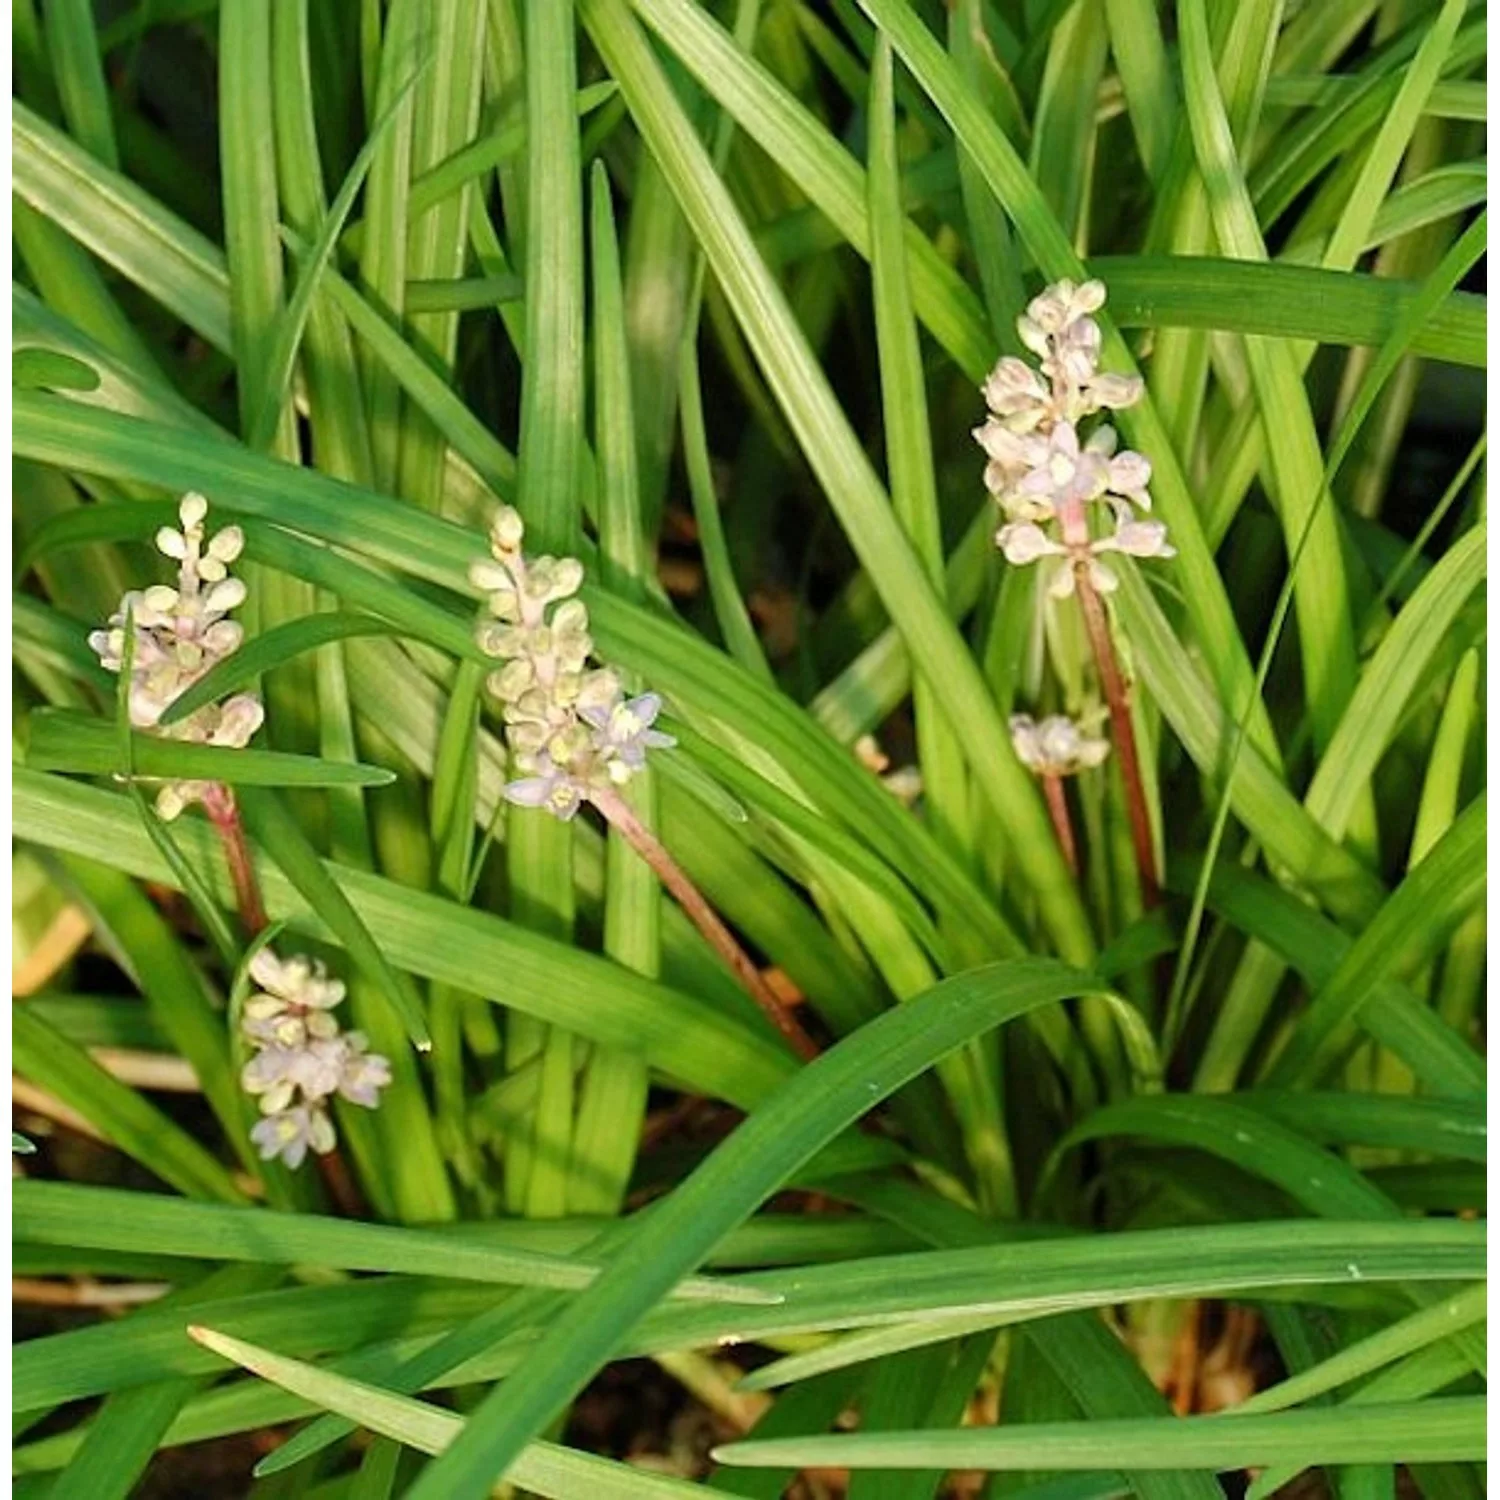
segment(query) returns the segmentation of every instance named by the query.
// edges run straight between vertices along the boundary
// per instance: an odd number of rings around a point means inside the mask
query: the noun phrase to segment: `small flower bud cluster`
[[[1150,462],[1137,452],[1119,451],[1116,430],[1105,422],[1081,440],[1079,422],[1101,411],[1129,407],[1141,398],[1141,380],[1098,370],[1102,334],[1092,315],[1103,305],[1107,292],[1100,281],[1075,284],[1064,279],[1033,300],[1016,325],[1022,342],[1039,358],[1039,371],[1015,356],[1002,357],[982,388],[991,415],[973,434],[988,457],[984,482],[1007,516],[995,539],[1009,562],[1021,566],[1051,555],[1066,559],[1049,588],[1054,597],[1067,597],[1075,587],[1075,566],[1084,565],[1096,590],[1113,591],[1119,580],[1099,556],[1112,551],[1143,558],[1175,556],[1163,523],[1135,515],[1150,508]],[[1086,508],[1099,501],[1109,510],[1113,531],[1093,537]]]
[[[914,806],[923,794],[923,780],[919,766],[912,764],[892,769],[890,759],[873,734],[864,734],[854,743],[854,753],[862,765],[877,776],[885,788],[899,801],[909,807]]]
[[[264,1161],[280,1157],[290,1169],[299,1166],[310,1148],[321,1155],[333,1150],[337,1137],[326,1107],[335,1094],[366,1108],[377,1108],[380,1090],[392,1081],[388,1059],[368,1051],[367,1039],[358,1031],[343,1032],[332,1012],[345,998],[345,985],[329,977],[324,966],[301,955],[282,961],[266,946],[252,958],[249,972],[260,988],[243,1005],[241,1032],[256,1050],[241,1072],[242,1087],[258,1100],[262,1117],[250,1134]]]
[[[1039,721],[1026,714],[1015,714],[1009,720],[1010,735],[1018,758],[1034,773],[1044,776],[1067,776],[1099,766],[1107,756],[1110,748],[1107,740],[1089,734],[1073,719],[1060,715],[1048,716]]]
[[[237,526],[224,527],[210,539],[204,530],[209,504],[202,495],[188,494],[179,504],[180,531],[164,526],[156,535],[157,550],[178,563],[177,586],[158,585],[125,594],[107,629],[90,633],[89,643],[106,669],[119,673],[124,665],[127,619],[133,631],[132,673],[128,700],[131,725],[176,741],[243,749],[263,722],[263,708],[254,694],[236,694],[220,704],[208,704],[174,725],[162,727],[160,721],[170,704],[240,646],[244,629],[227,616],[247,597],[244,583],[227,572],[243,549],[243,534]],[[166,819],[175,818],[190,802],[206,800],[216,783],[180,780],[163,785],[156,798],[157,811]]]
[[[126,594],[106,630],[92,632],[88,641],[106,669],[119,673],[131,655],[128,711],[132,726],[173,740],[238,749],[246,746],[263,721],[263,707],[253,694],[238,694],[200,708],[176,724],[162,726],[164,713],[183,693],[241,646],[244,629],[227,615],[246,600],[245,584],[228,573],[244,547],[243,533],[234,525],[207,536],[208,501],[190,493],[179,503],[180,530],[164,526],[156,535],[157,550],[178,564],[177,586],[158,585]],[[250,973],[260,987],[245,1003],[241,1030],[256,1052],[241,1072],[242,1087],[258,1099],[263,1117],[250,1134],[264,1160],[280,1157],[296,1168],[310,1149],[325,1154],[336,1142],[326,1102],[335,1093],[371,1109],[391,1075],[387,1059],[370,1053],[362,1033],[342,1031],[330,1011],[344,999],[344,985],[328,977],[322,965],[300,956],[282,962],[266,947],[252,959]],[[228,788],[217,781],[173,781],[160,788],[155,805],[162,818],[174,819],[192,802],[203,802],[220,815],[234,804]],[[127,654],[126,626],[133,634]]]
[[[593,649],[586,606],[575,596],[583,581],[583,566],[573,558],[526,557],[522,550],[524,527],[518,512],[502,505],[491,526],[491,558],[474,562],[469,571],[470,581],[488,595],[488,618],[477,628],[480,649],[505,663],[488,677],[488,687],[501,700],[512,764],[523,775],[504,786],[505,798],[516,805],[542,807],[560,819],[570,819],[595,790],[624,785],[644,764],[647,750],[675,745],[674,738],[652,727],[663,705],[655,693],[626,699],[614,670],[588,666]]]

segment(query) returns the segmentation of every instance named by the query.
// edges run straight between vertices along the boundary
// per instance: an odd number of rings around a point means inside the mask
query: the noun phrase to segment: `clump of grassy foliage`
[[[214,1438],[218,1467],[182,1493],[465,1500],[508,1484],[557,1500],[667,1500],[701,1484],[751,1499],[846,1484],[853,1500],[927,1500],[940,1488],[1079,1500],[1269,1494],[1311,1468],[1344,1500],[1415,1486],[1430,1500],[1483,1493],[1484,578],[1482,8],[1459,0],[915,0],[139,0],[18,0],[13,17],[14,884],[15,1269],[26,1312],[13,1357],[16,1495],[100,1499],[163,1483],[183,1448]],[[1111,420],[1145,459],[1171,562],[1109,561],[1117,586],[1087,609],[1000,556],[978,447],[982,384],[1045,284],[1102,280],[1101,366],[1146,387]],[[581,562],[588,643],[676,740],[568,820],[506,801],[506,734],[469,571],[502,504],[516,507],[531,551]],[[166,710],[180,721],[234,692],[258,695],[266,721],[247,749],[143,730],[87,642],[129,591],[167,580],[152,541],[193,491],[243,534],[244,643]],[[259,1156],[240,1025],[258,950],[327,962],[390,1085],[334,1112],[301,1166]],[[653,1465],[624,1463],[577,1398],[619,1360],[650,1360],[706,1413],[717,1447],[635,1432]],[[1066,714],[1112,741],[1056,777],[1022,763],[1008,724]],[[182,780],[233,792],[163,823],[154,789]]]

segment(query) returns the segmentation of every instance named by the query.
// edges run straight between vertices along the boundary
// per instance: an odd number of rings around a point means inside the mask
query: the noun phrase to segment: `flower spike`
[[[244,748],[263,723],[263,707],[253,694],[238,694],[220,704],[208,704],[174,725],[163,727],[160,722],[173,701],[241,646],[244,628],[227,616],[247,598],[245,584],[227,571],[243,550],[244,538],[239,526],[224,527],[210,538],[205,530],[209,502],[200,494],[189,494],[179,503],[180,530],[165,526],[156,533],[156,549],[178,564],[177,586],[159,585],[126,594],[107,629],[91,632],[87,641],[107,670],[118,673],[123,667],[127,618],[134,632],[132,675],[127,705],[132,726],[178,741],[230,748]],[[158,814],[170,821],[190,804],[210,799],[215,782],[177,781],[164,784],[156,798]]]
[[[158,585],[126,595],[106,630],[92,632],[88,642],[108,671],[121,672],[126,654],[126,627],[134,633],[128,707],[131,725],[170,740],[243,749],[263,723],[260,700],[247,692],[200,708],[177,723],[164,727],[160,721],[178,697],[240,647],[244,630],[227,616],[246,599],[245,585],[228,572],[243,550],[244,534],[235,525],[207,535],[208,501],[191,493],[178,504],[179,529],[163,526],[155,536],[157,550],[177,563],[177,586]],[[344,1032],[331,1012],[343,1001],[346,988],[318,963],[300,955],[282,961],[266,946],[252,957],[249,973],[258,987],[244,1003],[239,1030],[254,1052],[241,1070],[240,1085],[257,1100],[262,1117],[249,1134],[264,1160],[279,1158],[296,1169],[310,1150],[321,1155],[333,1150],[337,1139],[326,1101],[336,1095],[369,1109],[378,1106],[380,1090],[392,1081],[389,1060],[371,1052],[361,1032]],[[220,782],[178,780],[163,784],[156,797],[157,814],[170,821],[194,801],[203,804],[222,839],[243,918],[252,933],[265,925],[260,896],[232,790]]]
[[[1155,850],[1124,678],[1117,661],[1103,596],[1119,588],[1119,577],[1103,558],[1110,553],[1165,559],[1176,556],[1162,521],[1136,517],[1151,510],[1149,459],[1119,447],[1114,427],[1100,422],[1085,437],[1079,424],[1101,412],[1129,408],[1144,394],[1141,379],[1099,370],[1103,333],[1094,317],[1107,299],[1102,282],[1061,280],[1032,300],[1017,324],[1019,339],[1037,359],[1037,368],[1014,356],[1001,357],[982,388],[990,415],[973,433],[987,457],[983,481],[1005,515],[995,541],[1009,563],[1022,567],[1048,559],[1052,598],[1078,598],[1108,706],[1124,787],[1143,899],[1148,908],[1160,899]],[[1038,772],[1066,860],[1076,873],[1078,865],[1060,777],[1074,760],[1045,759],[1046,740],[1058,741],[1064,721],[1046,720],[1038,727],[1025,718],[1012,724],[1018,754]]]
[[[310,1150],[321,1155],[334,1150],[337,1135],[327,1107],[334,1095],[371,1110],[379,1105],[379,1091],[391,1082],[391,1065],[386,1057],[369,1052],[367,1039],[359,1031],[343,1031],[332,1012],[345,998],[345,985],[329,976],[323,964],[299,955],[282,961],[266,946],[251,960],[250,975],[260,987],[245,1000],[240,1031],[255,1050],[240,1072],[241,1086],[257,1100],[262,1117],[250,1133],[264,1161],[280,1157],[290,1169],[299,1166]]]
[[[1096,588],[1107,592],[1116,585],[1115,575],[1095,558],[1099,552],[1116,551],[1139,557],[1172,557],[1164,524],[1134,522],[1135,511],[1150,511],[1150,462],[1138,452],[1117,450],[1118,436],[1109,424],[1101,424],[1084,440],[1078,423],[1102,411],[1126,408],[1141,399],[1141,379],[1098,370],[1102,336],[1092,315],[1105,301],[1105,288],[1098,280],[1075,284],[1064,279],[1034,298],[1017,324],[1022,343],[1038,357],[1039,370],[1012,356],[1002,357],[982,387],[990,416],[973,434],[989,459],[983,481],[1007,517],[995,539],[1010,563],[1023,566],[1050,555],[1070,559],[1050,589],[1056,597],[1073,592],[1073,570],[1086,566]],[[1114,523],[1113,533],[1093,537],[1087,508],[1102,506]],[[1042,528],[1055,525],[1056,537]]]
[[[644,766],[647,751],[676,745],[673,737],[653,727],[663,705],[659,695],[649,693],[627,700],[612,668],[589,666],[594,651],[586,606],[576,595],[583,582],[583,566],[572,558],[524,556],[524,525],[514,507],[500,506],[490,528],[491,557],[470,565],[469,580],[487,594],[487,616],[475,633],[482,651],[504,664],[488,676],[488,687],[501,702],[511,760],[520,775],[505,785],[504,797],[515,805],[541,808],[566,821],[599,792],[624,785]]]

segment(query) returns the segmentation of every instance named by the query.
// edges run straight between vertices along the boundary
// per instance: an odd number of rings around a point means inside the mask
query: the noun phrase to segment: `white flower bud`
[[[561,672],[577,674],[583,667],[593,648],[592,638],[586,631],[572,631],[558,634],[554,637],[554,649]]]
[[[580,600],[569,599],[559,605],[553,613],[551,621],[553,630],[558,634],[573,633],[586,630],[588,626],[588,609]]]
[[[1144,382],[1140,377],[1101,372],[1096,374],[1090,379],[1088,394],[1093,409],[1121,410],[1135,405],[1144,393]]]
[[[479,627],[476,637],[482,651],[491,656],[509,659],[525,654],[527,645],[528,633],[515,625],[486,623]]]
[[[1110,424],[1101,424],[1092,432],[1084,446],[1086,451],[1107,458],[1115,454],[1118,446],[1118,434]]]
[[[180,791],[178,783],[168,783],[159,790],[155,799],[155,811],[165,821],[173,821],[184,811],[187,804]]]
[[[1122,496],[1142,509],[1149,510],[1151,501],[1147,488],[1150,481],[1152,470],[1150,463],[1143,455],[1128,450],[1111,458],[1108,467],[1108,490],[1114,494]]]
[[[1074,316],[1096,313],[1105,303],[1107,296],[1107,290],[1102,280],[1090,279],[1078,286],[1071,301],[1071,306]]]
[[[542,556],[530,562],[527,568],[521,591],[527,598],[542,603],[549,602],[554,596],[556,560],[550,556]]]
[[[1044,556],[1064,554],[1065,549],[1048,538],[1038,525],[1028,522],[1014,522],[1001,527],[996,536],[996,540],[1008,562],[1022,567],[1034,562]]]
[[[514,719],[530,719],[543,724],[548,723],[550,718],[550,695],[540,687],[533,687],[518,698],[514,706]]]
[[[258,950],[249,965],[249,973],[254,980],[268,990],[278,987],[283,966],[272,950],[267,946]]]
[[[541,751],[547,739],[547,728],[545,724],[537,721],[511,723],[508,733],[508,738],[513,755],[518,758],[522,756],[533,756]]]
[[[204,608],[211,613],[226,613],[243,603],[247,593],[246,586],[240,579],[227,578],[211,586],[204,600]]]
[[[182,534],[170,527],[162,527],[156,532],[155,543],[158,550],[167,557],[179,560],[185,558],[188,551],[186,539]]]
[[[487,680],[491,691],[498,697],[508,702],[516,702],[531,686],[534,679],[534,669],[530,660],[523,658],[508,661],[505,667],[491,674]]]
[[[511,570],[502,563],[486,559],[478,559],[470,564],[468,570],[468,578],[475,588],[485,592],[510,592],[513,588],[513,576]]]
[[[336,1134],[332,1123],[327,1114],[320,1110],[312,1113],[309,1135],[309,1141],[312,1148],[318,1155],[326,1155],[334,1149],[336,1142]]]
[[[242,528],[237,525],[232,525],[222,529],[208,542],[207,553],[216,560],[224,564],[231,564],[242,554],[244,543],[244,534]]]
[[[491,524],[491,541],[498,552],[514,552],[520,548],[524,535],[524,525],[518,511],[510,505],[500,505],[497,510]]]
[[[985,381],[982,390],[988,406],[999,415],[1032,403],[1045,401],[1047,394],[1046,387],[1036,372],[1022,360],[1013,356],[1005,356],[1000,359]]]
[[[1076,774],[1079,770],[1095,768],[1109,754],[1109,741],[1085,733],[1075,721],[1063,715],[1054,715],[1037,722],[1027,714],[1012,715],[1009,724],[1013,747],[1022,763],[1038,774],[1058,776]]]
[[[1095,552],[1118,551],[1137,558],[1171,558],[1177,553],[1167,540],[1167,528],[1163,522],[1154,519],[1140,520],[1134,519],[1127,506],[1121,506],[1122,515],[1113,535],[1101,538],[1092,544]]]
[[[580,711],[608,710],[621,695],[621,687],[617,676],[610,668],[595,670],[585,675],[579,690],[578,705]]]
[[[233,654],[239,647],[243,640],[243,627],[236,622],[226,619],[221,619],[210,625],[203,635],[201,645],[215,656],[221,658]]]
[[[1031,317],[1023,315],[1017,319],[1017,332],[1022,343],[1034,353],[1040,356],[1047,354],[1049,346],[1048,333],[1040,324]]]
[[[244,748],[260,727],[264,718],[264,710],[259,700],[250,694],[240,694],[233,697],[224,705],[218,726],[213,735],[213,743],[232,748]]]
[[[1119,586],[1118,574],[1095,557],[1090,560],[1088,567],[1089,578],[1095,589],[1102,594],[1113,593]]]

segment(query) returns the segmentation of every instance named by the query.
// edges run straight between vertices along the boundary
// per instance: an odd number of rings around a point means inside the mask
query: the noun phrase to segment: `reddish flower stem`
[[[619,832],[656,875],[707,940],[724,959],[754,1001],[801,1058],[809,1061],[819,1055],[820,1049],[774,992],[713,908],[665,848],[619,793],[611,788],[592,790],[589,797],[609,824]]]
[[[349,1218],[367,1218],[367,1208],[339,1148],[335,1147],[331,1152],[314,1155],[317,1167],[332,1200],[342,1215]]]
[[[253,937],[267,926],[267,918],[245,832],[232,791],[227,786],[215,785],[204,799],[206,811],[220,839],[235,893],[237,909],[249,936]]]
[[[1071,874],[1077,879],[1079,872],[1077,848],[1063,782],[1060,776],[1044,772],[1041,777],[1042,786],[1047,806],[1059,844]]]
[[[1104,606],[1090,578],[1087,561],[1081,559],[1074,563],[1076,589],[1109,711],[1115,745],[1122,776],[1143,905],[1149,911],[1160,904],[1161,895],[1153,839],[1129,701],[1128,690],[1118,663]]]

